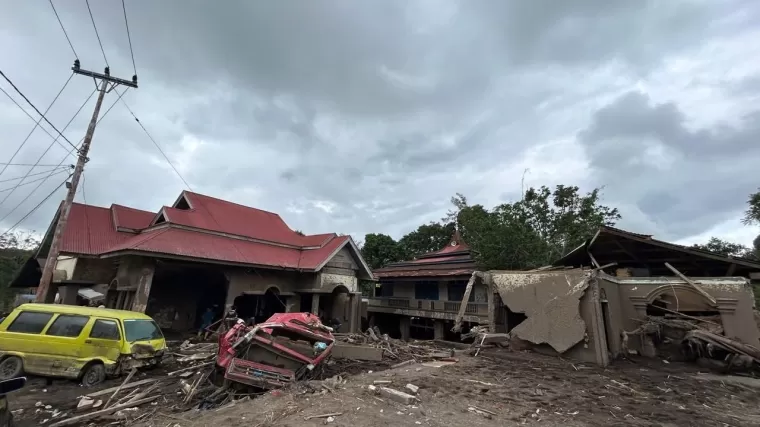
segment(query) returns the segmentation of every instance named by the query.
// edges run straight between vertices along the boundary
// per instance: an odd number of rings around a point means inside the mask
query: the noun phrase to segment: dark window
[[[66,337],[78,337],[86,324],[89,320],[89,317],[85,316],[67,315],[59,315],[45,334],[48,335]]]
[[[394,284],[391,282],[381,282],[377,288],[376,286],[376,291],[375,296],[380,297],[392,297],[394,290]]]
[[[11,332],[36,334],[40,334],[53,316],[53,313],[45,313],[24,311],[20,313],[6,331]]]
[[[118,340],[120,339],[120,335],[117,323],[115,321],[107,320],[101,320],[99,319],[95,321],[90,334],[91,338],[101,339]]]
[[[422,300],[439,300],[439,291],[438,282],[432,281],[419,281],[414,284],[415,295],[415,299]]]
[[[448,283],[448,301],[461,302],[464,295],[466,289],[467,281],[457,281]],[[472,289],[467,302],[475,302],[475,291],[476,290]]]

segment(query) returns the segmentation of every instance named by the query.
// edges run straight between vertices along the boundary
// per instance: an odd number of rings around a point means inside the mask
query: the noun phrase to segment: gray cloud
[[[725,41],[752,32],[760,7],[752,1],[713,2],[702,0],[619,2],[603,1],[441,1],[277,2],[169,0],[127,3],[140,88],[124,97],[195,190],[281,213],[291,226],[309,233],[335,231],[348,233],[385,232],[398,236],[417,225],[443,216],[452,193],[463,192],[475,203],[495,203],[519,195],[522,171],[530,167],[527,185],[556,184],[605,185],[608,202],[619,204],[631,226],[679,239],[731,218],[744,201],[752,175],[747,169],[760,155],[750,144],[754,125],[749,115],[739,124],[725,120],[723,112],[705,107],[714,100],[739,106],[740,117],[752,111],[757,98],[757,70],[730,77],[728,70],[751,67],[751,43],[690,82],[677,86],[683,61],[704,60],[704,46]],[[117,105],[98,129],[86,175],[86,201],[103,205],[114,202],[154,210],[173,201],[183,185],[123,106]],[[7,62],[1,65],[40,107],[51,99],[67,76],[73,56],[47,2],[0,2],[8,12],[0,16],[0,44]],[[113,74],[131,78],[132,66],[120,3],[111,0],[91,3]],[[104,64],[84,2],[55,2],[84,67],[100,69]],[[0,144],[5,159],[29,131],[31,122],[0,97],[0,123],[7,137]],[[50,116],[54,123],[64,123],[92,89],[91,81],[76,77]],[[35,161],[50,139],[38,132],[16,160]],[[43,229],[60,197],[56,196],[25,222],[29,228]],[[66,133],[73,142],[82,136],[89,114],[83,114]],[[48,182],[17,211],[26,212],[55,186]],[[0,207],[0,218],[28,193],[21,190]],[[56,147],[43,160],[58,162],[64,152]],[[27,170],[15,167],[0,178],[21,175]],[[694,115],[715,119],[694,127]],[[737,160],[725,146],[748,153]],[[654,101],[646,95],[664,90],[668,93]],[[15,212],[2,225],[21,217]]]

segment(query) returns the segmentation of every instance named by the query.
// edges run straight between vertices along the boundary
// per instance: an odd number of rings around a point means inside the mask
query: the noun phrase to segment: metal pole
[[[87,156],[95,130],[100,110],[109,82],[104,79],[101,86],[93,114],[86,133],[71,180],[66,197],[60,210],[59,218],[54,231],[53,237],[36,295],[36,302],[46,302],[53,276],[54,269],[59,255],[62,235],[64,229],[68,219],[71,208],[77,189],[80,178],[85,164],[88,160]]]

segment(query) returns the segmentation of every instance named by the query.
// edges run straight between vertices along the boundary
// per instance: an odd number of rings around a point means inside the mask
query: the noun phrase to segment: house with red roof
[[[418,256],[416,259],[390,264],[372,272],[378,280],[373,297],[369,299],[367,309],[370,324],[377,324],[381,329],[392,328],[405,340],[410,337],[444,339],[449,331],[460,308],[467,282],[477,268],[471,255],[470,248],[462,239],[460,233],[456,231],[447,245],[440,250]],[[488,324],[487,288],[481,283],[477,283],[470,295],[463,320],[472,324]]]
[[[107,306],[144,312],[154,317],[165,329],[187,330],[198,326],[200,315],[210,307],[219,318],[226,308],[235,307],[241,317],[263,319],[276,312],[309,311],[339,321],[345,330],[358,329],[361,303],[359,280],[373,280],[373,275],[352,238],[333,233],[306,235],[290,228],[278,214],[183,190],[173,205],[151,212],[114,204],[110,208],[74,203],[63,232],[61,248],[54,275],[54,283],[65,303],[72,303],[77,289],[84,287],[97,287],[104,292]],[[48,230],[36,260],[28,264],[13,285],[27,287],[39,278],[39,266],[43,265],[58,218],[57,214]]]

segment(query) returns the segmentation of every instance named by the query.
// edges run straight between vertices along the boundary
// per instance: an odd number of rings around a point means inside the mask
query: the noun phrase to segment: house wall
[[[611,337],[610,349],[614,355],[620,352],[622,343],[621,336],[623,330],[630,332],[636,329],[642,323],[634,319],[645,320],[647,305],[662,295],[672,304],[677,304],[678,311],[706,311],[711,308],[706,304],[706,299],[685,282],[678,278],[663,277],[659,278],[622,278],[600,275],[600,287],[605,290],[609,301],[610,315],[608,336]],[[752,288],[747,279],[741,278],[694,278],[693,281],[716,300],[718,305],[716,310],[720,313],[725,335],[754,346],[760,345],[760,333],[756,325],[753,312],[754,294]],[[630,340],[628,348],[640,350],[639,340]],[[677,310],[674,305],[670,309]]]
[[[109,284],[117,275],[117,264],[111,259],[83,258],[78,258],[76,262],[76,267],[73,272],[73,276],[69,276],[72,280],[91,281],[97,284]]]
[[[74,273],[77,263],[78,258],[71,256],[59,256],[56,263],[54,270],[64,271],[66,279],[73,279]]]
[[[116,281],[115,288],[111,290],[127,292],[134,292],[134,297],[131,308],[134,311],[145,312],[146,310],[151,289],[153,278],[155,271],[155,259],[146,257],[132,256],[124,256],[119,259],[119,264],[116,273]]]

